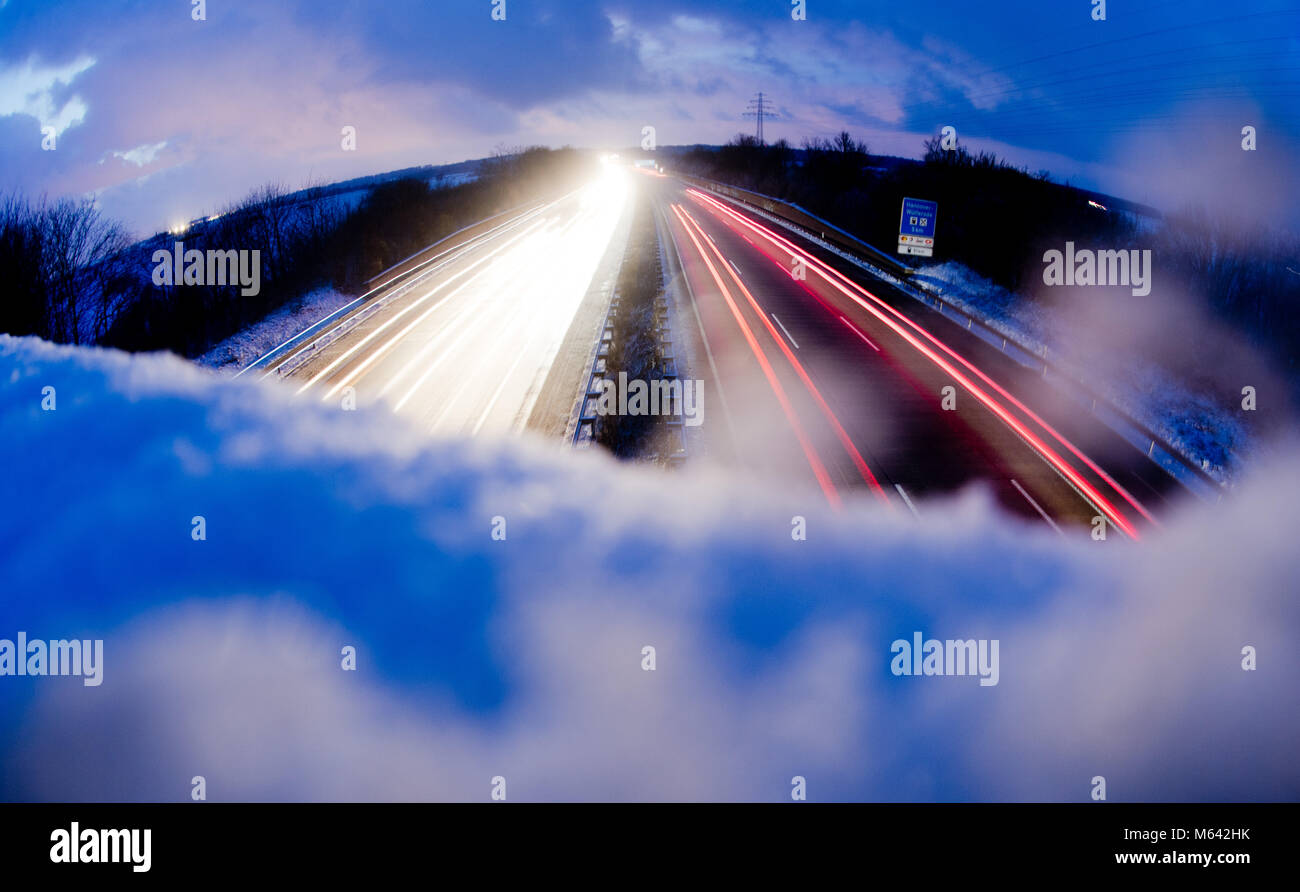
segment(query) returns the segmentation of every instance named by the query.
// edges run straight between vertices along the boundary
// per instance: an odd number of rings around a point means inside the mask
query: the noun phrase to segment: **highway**
[[[725,419],[710,419],[711,444],[722,463],[748,471],[757,481],[801,480],[818,488],[832,505],[839,505],[850,492],[866,492],[895,509],[923,515],[927,499],[979,481],[1003,507],[1069,536],[1089,536],[1094,516],[1105,516],[1107,533],[1137,538],[1158,521],[1159,507],[1176,494],[1172,479],[1116,434],[1069,403],[1036,376],[946,318],[830,252],[747,210],[669,178],[644,178],[670,235],[677,299],[690,304],[679,325],[697,339],[693,374],[703,379]]]
[[[570,387],[545,387],[562,352],[568,357],[563,374],[576,382],[590,344],[565,343],[625,210],[627,178],[610,175],[558,200],[529,207],[473,237],[447,247],[416,273],[371,296],[259,367],[263,376],[285,379],[302,397],[352,406],[382,404],[435,435],[515,434],[527,428],[541,400],[550,400],[549,416],[568,417],[574,395]]]
[[[923,516],[938,497],[980,482],[1003,507],[1065,535],[1088,536],[1100,515],[1108,532],[1139,539],[1179,490],[1172,479],[1127,442],[1033,374],[951,320],[815,243],[736,204],[661,175],[606,169],[600,180],[559,200],[531,205],[438,248],[420,265],[258,363],[261,375],[285,379],[304,398],[383,405],[436,435],[503,435],[529,430],[559,437],[579,400],[622,253],[633,201],[650,201],[655,208],[683,358],[682,375],[702,380],[707,397],[702,456],[768,486],[805,486],[837,508],[852,494],[865,494],[893,510]]]

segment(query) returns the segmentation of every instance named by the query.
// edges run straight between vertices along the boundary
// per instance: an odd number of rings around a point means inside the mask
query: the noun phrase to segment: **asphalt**
[[[1125,440],[1034,374],[941,314],[812,242],[730,204],[753,228],[691,194],[676,181],[665,177],[650,185],[669,222],[678,268],[694,306],[683,318],[696,319],[696,347],[711,360],[696,365],[708,391],[717,395],[715,415],[706,418],[712,451],[760,480],[809,484],[833,503],[861,491],[923,515],[927,501],[979,483],[1007,509],[1073,536],[1090,536],[1094,518],[1112,508],[1139,536],[1182,491],[1173,479]],[[875,299],[840,286],[805,260],[803,280],[794,275],[793,253],[763,233],[768,229],[851,279]],[[917,324],[953,353],[917,332],[886,307]],[[965,359],[993,383],[964,366],[952,353]],[[1117,518],[1108,518],[1107,535],[1116,536]],[[980,400],[965,382],[975,385],[988,399]],[[1138,510],[1115,484],[1147,512]]]

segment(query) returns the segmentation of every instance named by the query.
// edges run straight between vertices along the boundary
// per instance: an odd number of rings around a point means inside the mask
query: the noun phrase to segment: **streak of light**
[[[687,219],[684,210],[678,205],[673,205],[672,209],[699,253],[742,332],[747,343],[759,364],[798,440],[817,480],[830,504],[837,509],[841,507],[842,501],[822,461],[797,416],[769,361],[759,345],[753,332],[745,321],[731,294],[709,258]]]
[[[1154,525],[1155,520],[1136,499],[1070,442],[971,363],[912,320],[836,270],[766,227],[748,219],[696,189],[687,189],[688,193],[706,206],[710,206],[791,253],[799,255],[821,275],[824,280],[874,316],[957,381],[1035,450],[1091,504],[1127,535],[1136,540],[1140,538],[1138,532],[1123,514],[1058,454],[973,381],[907,331],[902,325],[908,326],[969,370],[1019,409],[1086,464]],[[780,260],[763,252],[773,262],[785,268]],[[873,302],[868,304],[859,294]]]
[[[779,335],[764,311],[736,272],[731,270],[724,262],[721,266],[731,272],[732,278],[785,356],[829,423],[860,474],[876,496],[887,504],[891,504],[878,480],[802,364]],[[707,240],[720,261],[725,261],[724,255],[711,238]],[[683,210],[699,232],[704,234],[698,224]]]

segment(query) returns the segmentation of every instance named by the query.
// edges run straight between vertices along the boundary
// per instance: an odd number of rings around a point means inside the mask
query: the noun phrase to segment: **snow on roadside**
[[[1044,354],[1051,339],[1049,314],[1037,302],[1023,299],[954,260],[924,267],[912,278],[960,309],[985,322],[997,332],[1015,340],[1020,346],[1039,356]]]
[[[924,267],[914,280],[1033,354],[1050,357],[1052,363],[1077,380],[1084,383],[1164,439],[1221,484],[1233,481],[1255,448],[1238,415],[1230,412],[1209,396],[1195,390],[1157,364],[1139,355],[1107,355],[1094,359],[1079,356],[1064,323],[1040,302],[1018,296],[955,260]],[[1098,368],[1108,371],[1104,378],[1097,374]],[[1062,358],[1073,350],[1073,361]]]
[[[352,296],[342,294],[329,287],[323,287],[287,304],[246,329],[226,339],[195,360],[199,365],[233,374],[326,316],[353,300]]]
[[[38,676],[0,677],[0,800],[177,800],[198,772],[218,800],[488,800],[493,776],[506,778],[509,800],[789,800],[792,776],[806,777],[810,800],[1088,800],[1094,775],[1106,775],[1113,800],[1272,800],[1300,791],[1300,710],[1293,709],[1300,661],[1293,523],[1300,473],[1295,447],[1256,468],[1220,506],[1189,505],[1139,544],[1092,542],[1085,527],[1069,540],[1002,514],[978,491],[928,509],[921,523],[863,497],[832,513],[816,492],[777,492],[699,469],[674,476],[527,441],[430,440],[386,410],[338,411],[267,380],[219,378],[169,354],[134,355],[0,335],[0,505],[0,639],[103,639],[102,684]],[[998,684],[984,687],[975,676],[894,676],[892,642],[914,636],[1000,641]],[[791,515],[807,518],[807,541],[791,541]],[[1259,651],[1258,671],[1241,671],[1244,643]],[[355,647],[357,671],[340,667],[345,646]]]
[[[327,287],[321,287],[269,314],[265,318],[223,341],[195,360],[198,364],[215,370],[232,373],[237,372],[269,351],[354,299]],[[364,184],[348,191],[327,194],[317,200],[343,216],[355,210],[377,184],[384,180],[383,175],[364,180]],[[476,181],[477,174],[470,172],[443,173],[439,167],[426,176],[430,188],[446,188]]]

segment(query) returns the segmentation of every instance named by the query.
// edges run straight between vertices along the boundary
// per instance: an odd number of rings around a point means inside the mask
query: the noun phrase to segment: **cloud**
[[[0,71],[0,117],[19,114],[36,118],[42,128],[53,127],[57,136],[84,121],[88,108],[84,100],[78,95],[65,96],[65,89],[82,74],[96,65],[96,58],[82,56],[64,65],[43,65],[33,56],[25,62]]]
[[[643,124],[655,123],[661,143],[726,140],[745,125],[739,115],[757,82],[770,83],[784,114],[772,132],[801,140],[809,131],[832,133],[847,123],[898,121],[913,66],[930,58],[893,38],[887,29],[762,19],[733,4],[681,5],[624,12],[587,2],[512,6],[507,22],[494,22],[483,8],[432,9],[420,3],[389,4],[383,17],[357,7],[310,4],[210,10],[207,23],[147,10],[106,9],[102,4],[54,11],[20,22],[11,39],[15,49],[49,52],[49,34],[58,29],[64,45],[101,60],[82,95],[98,114],[86,119],[75,143],[60,143],[61,156],[34,164],[31,153],[4,159],[7,167],[40,178],[27,188],[99,195],[107,212],[151,232],[167,219],[199,216],[269,179],[296,184],[308,177],[338,179],[409,165],[481,156],[495,144],[534,143],[616,146],[639,142]],[[133,175],[136,165],[93,164],[126,146],[150,147],[166,142],[172,173],[140,181]],[[338,131],[345,123],[359,128],[359,152],[339,152]],[[291,57],[277,50],[282,44],[311,48]]]
[[[833,2],[817,3],[806,21],[794,22],[782,8],[763,13],[737,0],[627,4],[597,0],[537,0],[509,5],[507,21],[493,21],[489,5],[392,0],[378,16],[370,6],[339,1],[209,6],[207,22],[192,22],[189,9],[93,0],[6,9],[5,58],[28,59],[30,88],[9,86],[0,105],[50,122],[63,133],[57,153],[46,153],[0,116],[0,187],[54,195],[98,193],[108,213],[143,231],[217,209],[261,183],[343,179],[407,166],[483,157],[498,143],[620,147],[639,143],[642,125],[654,124],[660,144],[725,141],[747,126],[740,114],[756,89],[771,94],[781,113],[768,132],[795,142],[848,128],[880,150],[916,156],[922,135],[952,123],[963,134],[1010,146],[1012,159],[1064,159],[1053,170],[1110,191],[1120,188],[1117,173],[1136,171],[1124,184],[1146,193],[1141,167],[1113,147],[1110,137],[1164,113],[1169,97],[1158,79],[1134,101],[1087,86],[1089,76],[1125,75],[1135,37],[1161,26],[1158,15],[1137,10],[1103,40],[1068,11],[1034,8],[990,28],[983,7],[932,1],[897,8]],[[1234,75],[1233,62],[1197,54],[1179,62],[1169,59],[1208,37],[1181,27],[1143,46],[1173,72],[1217,80]],[[1295,115],[1268,92],[1269,74],[1247,83],[1264,107],[1261,152],[1293,143]],[[142,182],[135,164],[99,164],[115,150],[161,143],[172,166]],[[1273,40],[1269,14],[1231,29],[1235,41]],[[345,123],[359,128],[358,152],[341,152],[338,133]],[[98,60],[84,73],[34,60]],[[1186,12],[1214,20],[1203,1]],[[1297,187],[1291,179],[1276,193],[1290,196]]]
[[[0,633],[105,638],[103,685],[87,689],[72,679],[0,678],[0,798],[183,799],[200,773],[213,799],[487,799],[492,776],[505,776],[510,799],[788,799],[792,776],[807,777],[810,799],[1086,799],[1093,775],[1106,775],[1111,799],[1286,799],[1300,797],[1300,771],[1294,762],[1300,622],[1291,593],[1300,564],[1291,542],[1300,472],[1294,445],[1282,448],[1220,505],[1187,509],[1141,543],[1068,541],[1004,516],[978,490],[924,512],[925,524],[879,513],[869,501],[832,515],[812,491],[760,491],[712,470],[668,476],[524,441],[429,441],[391,415],[297,403],[279,386],[217,378],[170,356],[135,356],[0,337],[0,443],[16,473],[0,482],[7,511],[0,519]],[[891,641],[916,631],[938,638],[997,638],[1001,643],[1000,683],[992,688],[967,678],[897,678],[888,673]],[[789,517],[808,517],[809,541],[790,541]],[[358,671],[340,670],[343,645],[357,647]],[[57,387],[58,410],[39,410],[44,385]],[[205,515],[208,539],[190,539],[190,517]],[[1242,671],[1241,649],[1257,648],[1258,670]],[[490,537],[493,516],[507,518],[507,539]],[[656,647],[656,671],[640,668],[646,645]]]
[[[167,146],[167,141],[165,140],[153,144],[141,145],[127,151],[114,150],[112,153],[113,157],[119,158],[138,167],[142,167],[153,162],[161,151]]]

